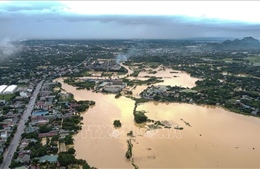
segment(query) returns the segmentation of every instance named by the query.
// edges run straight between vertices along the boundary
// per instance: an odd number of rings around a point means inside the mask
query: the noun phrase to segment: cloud
[[[43,16],[43,19],[53,19],[54,16],[58,16],[66,12],[69,8],[69,7],[59,2],[44,1],[46,2],[41,1],[31,2],[29,3],[25,1],[17,1],[14,3],[15,2],[10,2],[0,3],[0,20],[10,21],[14,20],[29,19],[41,19]]]
[[[202,37],[214,37],[218,36],[225,37],[236,37],[240,38],[244,36],[253,36],[260,39],[260,24],[250,24],[243,22],[234,22],[217,19],[212,19],[206,18],[165,15],[95,15],[77,14],[70,11],[68,6],[55,1],[39,2],[29,2],[31,3],[20,1],[22,2],[16,2],[0,3],[0,21],[1,25],[0,38],[6,37],[17,38],[63,39],[70,38],[75,39],[98,38],[110,38],[114,39],[119,38],[129,38],[172,39]]]
[[[17,1],[15,2],[10,2],[2,3],[0,6],[0,11],[4,11],[10,13],[24,13],[33,12],[38,11],[36,12],[45,11],[52,11],[50,12],[64,11],[65,9],[69,9],[69,7],[59,2],[51,1],[38,1],[34,2],[32,1],[29,3],[25,1]]]
[[[88,22],[95,21],[103,23],[111,22],[115,22],[123,24],[135,24],[133,25],[142,24],[163,24],[176,22],[185,24],[199,24],[197,25],[204,24],[221,24],[224,22],[229,22],[224,20],[201,17],[189,17],[182,15],[107,15],[101,15],[79,14],[71,11],[69,6],[63,3],[56,1],[38,1],[34,2],[32,1],[28,2],[24,1],[18,1],[14,2],[10,2],[0,3],[0,19],[16,20],[25,19],[29,20],[35,19],[40,21],[47,20],[60,20],[74,22]]]

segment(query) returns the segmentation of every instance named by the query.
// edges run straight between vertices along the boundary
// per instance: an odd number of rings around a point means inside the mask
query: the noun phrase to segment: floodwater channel
[[[149,118],[155,120],[166,121],[172,126],[170,129],[166,128],[149,130],[148,128],[135,124],[133,115],[134,101],[129,98],[122,96],[116,99],[114,94],[105,94],[84,90],[78,90],[74,87],[64,83],[62,78],[55,79],[62,84],[62,88],[73,94],[76,100],[93,100],[97,104],[81,114],[84,117],[82,130],[74,136],[74,144],[76,151],[76,157],[84,159],[92,166],[99,168],[134,168],[131,163],[124,157],[127,150],[127,133],[132,130],[134,134],[132,138],[134,163],[141,169],[146,168],[254,168],[260,168],[260,162],[259,158],[260,152],[260,136],[258,133],[260,130],[260,119],[256,117],[252,117],[234,113],[219,107],[213,106],[199,106],[194,104],[178,103],[172,103],[148,102],[138,105],[137,110],[144,110]],[[163,77],[165,81],[160,84],[166,85],[176,85],[186,87],[193,87],[198,79],[192,78],[184,72],[173,73],[167,69],[162,72],[158,72],[151,76]],[[137,91],[133,91],[133,96],[137,96],[147,85],[135,87]],[[122,128],[114,128],[112,122],[117,119],[122,123]],[[183,130],[174,129],[174,126],[182,126]],[[146,76],[148,73],[142,72],[138,76]],[[190,123],[189,127],[185,122]]]

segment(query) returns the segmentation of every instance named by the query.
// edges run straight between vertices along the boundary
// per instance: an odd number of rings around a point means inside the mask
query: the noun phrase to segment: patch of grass
[[[192,93],[197,93],[197,91],[195,90],[188,89],[184,89],[179,92]]]
[[[149,64],[148,62],[148,67],[153,68],[151,69],[156,69],[160,64],[161,63],[154,62],[150,62]]]
[[[250,56],[244,59],[249,60],[249,62],[255,64],[260,65],[260,55],[256,56]]]
[[[140,71],[134,71],[131,75],[131,76],[136,77],[138,77],[138,73],[139,75]]]
[[[151,76],[152,77],[148,77],[150,78],[146,80],[138,80],[138,79],[130,81],[133,83],[131,84],[141,85],[145,84],[148,85],[158,83],[163,82],[162,78]]]
[[[1,95],[0,96],[0,100],[4,100],[9,101],[15,97],[15,94],[3,94]]]
[[[82,73],[82,76],[91,76],[92,74],[87,71],[86,71]]]
[[[103,72],[101,76],[104,77],[108,77],[113,75],[113,73],[109,72]]]
[[[95,84],[95,82],[93,81],[77,81],[73,78],[68,78],[64,80],[64,82],[70,85],[77,87],[77,89],[85,89],[89,90],[94,88]]]
[[[125,75],[127,73],[123,72],[117,72],[117,75]]]
[[[224,58],[223,61],[233,63],[240,63],[245,61],[242,60],[235,60],[232,58]]]
[[[17,85],[18,89],[19,87],[24,88],[28,87],[28,84],[19,84]]]

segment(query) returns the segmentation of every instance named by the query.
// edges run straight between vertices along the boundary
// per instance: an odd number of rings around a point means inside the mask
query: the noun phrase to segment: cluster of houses
[[[14,110],[11,110],[6,114],[1,113],[0,116],[0,135],[0,154],[2,154],[7,147],[8,146],[9,146],[12,135],[14,132],[15,125],[16,125],[19,120],[20,113],[15,113]]]
[[[6,95],[11,94],[18,93],[11,98],[11,100],[5,99],[1,99],[0,102],[0,154],[2,154],[9,145],[12,138],[16,130],[15,131],[16,126],[19,121],[21,116],[28,101],[28,97],[30,97],[35,86],[36,86],[37,82],[38,81],[30,81],[32,82],[28,82],[28,86],[24,88],[17,87],[17,85],[12,85],[8,86],[2,85],[1,92],[2,95]],[[4,92],[7,91],[9,92]]]
[[[84,62],[84,65],[86,69],[91,70],[96,70],[101,71],[99,70],[106,71],[117,71],[121,69],[121,66],[114,61],[116,60],[108,59],[110,60],[104,59],[100,59],[96,60],[90,63],[86,62]]]
[[[142,98],[149,99],[153,99],[156,95],[160,95],[162,96],[166,94],[167,92],[168,94],[167,89],[167,87],[163,85],[160,85],[156,86],[152,85],[150,86],[141,93]]]
[[[205,94],[196,92],[196,91],[179,87],[172,87],[175,89],[170,89],[169,86],[160,85],[156,86],[152,85],[148,87],[140,94],[142,98],[148,99],[151,100],[156,100],[156,99],[160,100],[164,98],[172,98],[169,100],[174,101],[179,101],[184,102],[195,103],[200,100],[206,100],[206,98]],[[249,101],[254,99],[247,95],[242,95],[239,100],[237,100],[233,103],[232,104],[236,106],[237,106],[237,108],[253,115],[259,115],[260,113],[260,107],[256,107],[248,105],[243,101],[247,100]],[[191,92],[195,94],[196,95],[188,95],[188,93],[192,93]],[[221,104],[217,103],[215,104],[218,106]],[[192,97],[195,96],[196,98]]]
[[[182,96],[185,94],[183,93],[188,93],[190,92],[200,94],[193,90],[188,89],[181,87],[179,87],[175,86],[174,89],[171,89],[170,86],[160,85],[154,86],[156,85],[152,85],[147,88],[140,94],[142,98],[143,98],[147,99],[152,100],[156,98],[156,96],[162,98],[166,98],[168,97],[173,98],[177,98],[181,99],[178,101],[187,102],[193,103],[193,99],[192,98],[187,96]]]
[[[58,155],[52,154],[48,155],[44,155],[40,157],[36,157],[33,159],[31,157],[31,150],[27,150],[27,148],[30,144],[34,144],[38,142],[37,141],[36,139],[23,139],[20,141],[20,145],[18,147],[18,151],[15,153],[17,153],[16,157],[15,162],[22,164],[26,164],[25,165],[18,167],[15,168],[18,169],[28,169],[28,168],[32,169],[32,168],[36,169],[40,169],[41,168],[37,165],[30,165],[32,160],[34,160],[38,161],[39,163],[43,163],[47,162],[52,163],[57,163]]]
[[[69,104],[68,99],[72,95],[69,93],[63,92],[54,92],[55,88],[56,82],[45,82],[42,87],[39,93],[35,104],[34,109],[29,119],[26,124],[26,127],[24,131],[25,134],[38,133],[38,138],[44,138],[56,136],[60,138],[66,138],[64,137],[72,132],[62,129],[61,122],[59,122],[63,119],[70,118],[75,115],[74,104]],[[19,118],[22,112],[11,111],[4,115],[0,113],[0,119],[3,118],[5,119],[0,122],[1,129],[0,130],[0,153],[4,153],[5,143],[11,134],[15,125],[19,122]],[[18,147],[14,161],[23,164],[22,168],[39,168],[39,166],[30,166],[32,160],[36,160],[36,158],[31,159],[31,150],[28,150],[28,146],[33,142],[35,142],[38,140],[22,138]],[[38,157],[37,156],[37,160],[40,164],[42,162],[57,163],[58,154],[46,154],[44,156]],[[52,129],[47,132],[39,132],[40,127],[44,125],[48,125]],[[62,110],[61,103],[67,105],[66,114]],[[60,121],[55,121],[55,119],[60,119]],[[57,94],[58,96],[61,99],[57,99]],[[64,102],[59,101],[64,99]]]
[[[30,122],[29,122],[27,127],[25,130],[26,133],[34,132],[38,130],[39,126],[42,125],[49,124],[49,120],[50,121],[54,119],[64,119],[69,118],[73,116],[75,111],[72,107],[68,109],[68,111],[66,114],[62,113],[61,108],[60,106],[56,106],[59,104],[58,99],[56,99],[56,95],[53,95],[53,91],[52,91],[50,86],[56,84],[56,82],[51,82],[47,83],[44,83],[39,94],[38,93],[38,98],[36,102],[34,107],[34,111],[32,112]],[[38,135],[40,138],[45,137],[51,137],[59,134],[61,125],[59,124],[51,123],[53,130],[47,133],[39,133],[39,135]],[[58,93],[58,95],[62,98],[68,98],[70,94],[68,93]],[[68,102],[64,102],[64,104],[68,105]]]
[[[121,92],[122,91],[127,88],[127,83],[126,83],[119,79],[108,79],[104,78],[96,79],[89,77],[84,77],[79,79],[82,81],[94,81],[96,85],[95,84],[94,91],[100,92],[117,93]]]
[[[127,83],[125,83],[121,80],[107,80],[100,82],[100,83],[97,87],[98,90],[104,92],[114,93],[118,93],[122,91],[126,86],[127,88]]]
[[[255,107],[248,105],[244,103],[243,104],[243,100],[250,100],[254,99],[247,95],[242,95],[241,98],[241,100],[237,100],[235,101],[235,105],[236,105],[242,108],[243,109],[248,111],[252,113],[250,114],[257,115],[260,113],[260,107]]]

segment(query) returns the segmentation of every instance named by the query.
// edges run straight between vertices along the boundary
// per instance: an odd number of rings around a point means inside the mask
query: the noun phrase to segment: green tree
[[[145,112],[137,111],[134,113],[134,119],[136,123],[141,123],[146,122],[148,118],[144,113]]]
[[[21,166],[22,165],[18,162],[14,162],[16,161],[12,160],[10,165],[9,168],[13,168]]]
[[[69,148],[67,152],[70,154],[74,155],[76,151],[74,148]]]
[[[2,163],[4,158],[2,157],[4,156],[0,155],[0,165]]]
[[[59,137],[60,136],[56,135],[51,138],[51,142],[56,141],[60,140],[59,139]]]
[[[60,165],[64,166],[68,166],[70,164],[74,164],[76,160],[75,159],[74,155],[62,152],[58,154],[58,161],[60,164]]]
[[[64,139],[64,141],[66,145],[73,144],[74,140],[72,136],[73,135],[66,135]]]
[[[48,136],[46,139],[46,145],[49,145],[50,141],[50,138]]]
[[[52,127],[51,127],[46,124],[47,125],[43,125],[39,127],[39,132],[42,133],[47,133],[52,130]]]
[[[121,123],[120,120],[114,120],[113,124],[114,126],[115,127],[121,127]]]

